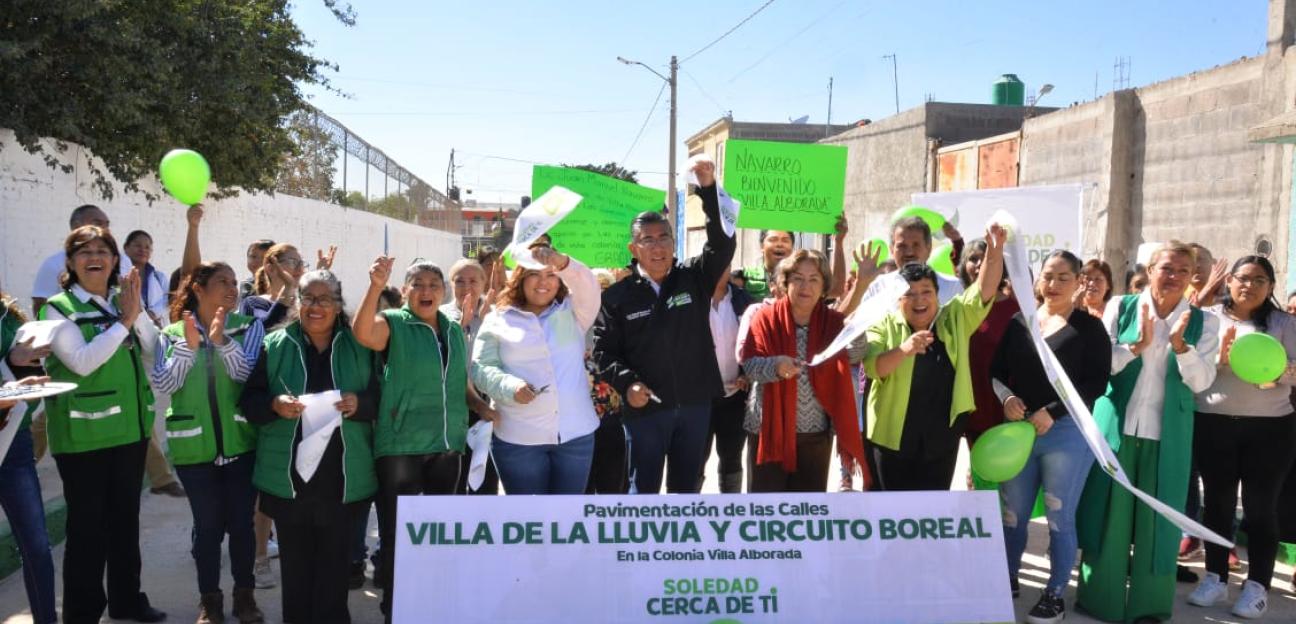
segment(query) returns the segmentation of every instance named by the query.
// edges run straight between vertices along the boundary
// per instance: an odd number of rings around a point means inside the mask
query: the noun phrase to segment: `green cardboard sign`
[[[728,140],[725,147],[723,184],[726,191],[742,203],[737,225],[744,228],[826,233],[833,233],[838,219],[843,212],[847,153],[847,148],[843,146],[741,140]]]
[[[630,240],[630,226],[635,216],[644,211],[661,211],[665,202],[665,192],[576,168],[544,166],[537,165],[533,168],[532,197],[539,197],[556,185],[566,187],[584,198],[569,215],[550,230],[549,234],[556,249],[593,268],[618,268],[628,265],[631,258],[627,245]]]

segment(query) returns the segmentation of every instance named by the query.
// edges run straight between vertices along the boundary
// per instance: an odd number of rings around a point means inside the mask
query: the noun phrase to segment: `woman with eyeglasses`
[[[106,605],[110,618],[152,622],[165,620],[165,613],[153,608],[140,588],[139,509],[146,451],[154,417],[148,372],[154,362],[159,330],[143,312],[138,269],[119,279],[120,254],[115,240],[106,229],[84,225],[72,231],[65,242],[66,266],[60,281],[63,290],[46,301],[38,318],[57,322],[46,367],[51,380],[78,384],[74,391],[45,399],[48,441],[63,484],[68,513],[63,571],[63,617],[68,622],[98,621]],[[103,586],[107,571],[107,595]]]
[[[394,258],[379,256],[370,267],[370,285],[351,325],[359,344],[386,355],[381,377],[382,397],[375,426],[374,447],[379,482],[380,538],[383,545],[381,576],[387,581],[381,608],[384,614],[389,614],[393,595],[391,577],[395,545],[396,502],[399,495],[454,494],[459,483],[462,457],[465,450],[469,406],[489,421],[498,417],[468,384],[468,360],[462,328],[440,311],[446,295],[445,275],[437,265],[420,259],[406,269],[404,283],[405,304],[397,309],[377,312],[379,299],[390,277]]]
[[[296,309],[294,304],[297,293],[297,281],[306,273],[306,266],[298,249],[290,244],[280,243],[272,246],[265,253],[262,267],[257,270],[253,288],[254,296],[244,297],[237,313],[261,320],[269,332],[293,320]]]
[[[359,343],[351,331],[344,311],[341,282],[330,271],[318,270],[304,274],[299,281],[297,320],[265,337],[264,348],[249,378],[239,404],[246,418],[258,426],[253,483],[261,493],[261,510],[274,520],[278,531],[284,623],[350,622],[347,607],[353,520],[377,490],[372,447],[372,425],[378,409],[378,385],[374,353]],[[340,399],[332,405],[340,416],[340,424],[323,440],[304,437],[302,416],[306,408],[301,396],[337,392]],[[307,440],[315,452],[302,455]]]
[[[1208,309],[1220,318],[1220,346],[1215,380],[1206,390],[1196,395],[1197,410],[1194,434],[1194,457],[1202,474],[1204,526],[1226,537],[1232,536],[1239,484],[1246,524],[1249,570],[1231,613],[1250,619],[1264,614],[1278,546],[1278,503],[1284,480],[1296,456],[1296,420],[1289,397],[1296,378],[1291,362],[1296,356],[1296,321],[1282,310],[1272,294],[1276,285],[1275,270],[1267,258],[1247,255],[1235,262],[1226,282],[1222,303]],[[1284,345],[1289,361],[1287,371],[1273,383],[1257,385],[1240,380],[1229,365],[1232,347],[1239,338],[1255,332],[1268,333]],[[1189,599],[1190,604],[1207,607],[1228,599],[1229,549],[1212,543],[1206,543],[1206,575]]]
[[[1077,294],[1078,304],[1092,316],[1101,319],[1105,313],[1107,304],[1112,298],[1114,285],[1110,266],[1107,262],[1097,259],[1092,259],[1084,263],[1081,273],[1082,277],[1081,288]]]

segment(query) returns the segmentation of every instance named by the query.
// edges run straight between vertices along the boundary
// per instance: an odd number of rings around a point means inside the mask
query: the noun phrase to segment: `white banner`
[[[1038,268],[1044,257],[1056,249],[1066,249],[1083,258],[1082,233],[1083,206],[1082,201],[1084,185],[1069,184],[937,193],[916,193],[911,196],[912,202],[940,213],[957,226],[967,241],[981,238],[994,213],[1002,209],[1017,218],[1027,256],[1028,266]]]
[[[528,268],[539,269],[544,267],[533,259],[528,246],[568,216],[582,200],[582,196],[564,187],[554,186],[520,212],[515,222],[513,240],[504,252],[520,265]]]
[[[396,622],[832,622],[1004,622],[1014,620],[997,496],[992,492],[910,492],[906,493],[611,496],[400,497],[398,506],[393,615]]]
[[[1039,330],[1036,304],[1032,295],[1033,289],[1023,286],[1032,283],[1029,270],[1028,253],[1017,233],[1019,226],[1011,214],[1000,212],[991,216],[991,220],[1009,228],[1010,238],[1005,249],[1005,267],[1013,284],[1018,285],[1013,291],[1047,376],[1067,408],[1070,417],[1075,419],[1099,466],[1120,485],[1183,531],[1209,541],[1232,548],[1232,543],[1133,485],[1082,399],[1051,349],[1047,347]]]
[[[871,285],[863,296],[859,305],[847,320],[842,330],[824,351],[814,357],[808,365],[818,366],[846,347],[853,341],[865,333],[867,329],[895,309],[898,301],[909,290],[909,285],[897,272],[879,276]]]

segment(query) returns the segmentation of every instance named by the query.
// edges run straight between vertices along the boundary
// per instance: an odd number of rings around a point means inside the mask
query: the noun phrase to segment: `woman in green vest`
[[[868,435],[876,462],[878,488],[886,491],[949,490],[954,473],[958,447],[968,414],[975,407],[971,375],[970,339],[989,313],[999,291],[1006,231],[994,224],[986,232],[987,247],[976,282],[941,307],[940,279],[928,265],[912,262],[901,267],[898,274],[910,284],[908,292],[901,297],[899,308],[867,330],[869,345],[864,364],[865,373],[872,381],[868,399]]]
[[[1094,418],[1134,486],[1181,511],[1186,503],[1193,435],[1194,393],[1206,390],[1215,381],[1219,318],[1191,306],[1184,295],[1196,264],[1193,249],[1174,240],[1155,251],[1147,268],[1148,286],[1142,294],[1121,297],[1106,308],[1104,319],[1112,343],[1112,377],[1106,394],[1095,403]],[[1077,606],[1102,620],[1132,622],[1169,620],[1176,593],[1176,566],[1181,530],[1113,482],[1108,473],[1096,465],[1087,480],[1077,519],[1082,556]]]
[[[462,329],[440,310],[447,291],[442,269],[429,262],[417,261],[406,270],[404,284],[405,306],[377,313],[378,300],[391,274],[393,258],[380,256],[370,268],[370,286],[352,324],[358,343],[386,355],[382,375],[382,396],[374,429],[374,452],[379,482],[380,539],[383,545],[381,577],[387,580],[382,607],[384,613],[390,613],[392,594],[391,574],[395,544],[396,500],[398,496],[456,493],[465,445],[469,406],[488,420],[494,420],[494,413],[471,387],[467,378],[468,359]]]
[[[140,588],[139,507],[146,452],[153,421],[153,398],[147,374],[155,359],[159,331],[142,311],[139,274],[135,269],[119,280],[120,253],[111,233],[94,225],[73,229],[65,241],[66,265],[59,282],[63,290],[46,301],[38,316],[42,320],[61,321],[51,336],[51,355],[45,362],[51,380],[78,384],[77,390],[45,399],[49,446],[62,480],[67,508],[66,543],[63,567],[63,615],[65,622],[97,622],[107,606],[110,618],[152,622],[164,620],[166,614],[152,607]],[[107,593],[103,584],[107,571]]]
[[[257,426],[256,456],[253,483],[261,493],[261,510],[274,519],[279,537],[283,620],[290,623],[350,622],[347,604],[352,523],[356,513],[377,491],[372,450],[372,428],[378,402],[378,382],[373,373],[375,354],[355,341],[344,314],[341,284],[330,271],[318,270],[304,274],[299,281],[297,320],[266,337],[263,350],[247,382],[239,406],[246,418]],[[308,402],[316,406],[322,399],[325,411],[309,423],[302,420]],[[336,412],[326,411],[329,400]]]
[[[243,624],[262,622],[264,617],[255,602],[253,568],[255,545],[252,517],[257,494],[252,484],[256,431],[237,408],[244,385],[260,353],[265,330],[259,320],[230,312],[237,304],[238,284],[231,266],[219,262],[199,264],[183,283],[169,313],[174,321],[162,331],[165,355],[151,375],[155,389],[172,397],[165,418],[169,455],[186,490],[193,517],[193,553],[198,573],[200,624],[224,621],[224,599],[220,588],[221,544],[228,531],[233,593],[233,615]]]

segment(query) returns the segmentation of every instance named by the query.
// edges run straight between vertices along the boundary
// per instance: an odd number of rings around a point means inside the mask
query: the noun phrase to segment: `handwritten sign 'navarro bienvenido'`
[[[840,146],[740,140],[728,140],[725,145],[723,183],[726,190],[743,205],[737,225],[744,228],[832,233],[843,210],[847,149]]]

